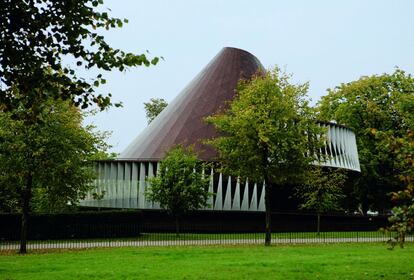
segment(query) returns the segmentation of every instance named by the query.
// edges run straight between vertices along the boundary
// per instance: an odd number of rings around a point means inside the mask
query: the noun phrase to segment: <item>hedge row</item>
[[[142,218],[142,212],[138,211],[105,211],[93,212],[89,211],[87,212],[66,213],[52,214],[34,214],[30,216],[28,238],[33,240],[52,239],[64,239],[93,238],[120,237],[135,236],[140,233],[139,228]],[[21,214],[0,214],[0,240],[18,240],[20,236],[21,222]]]
[[[29,239],[35,240],[48,239],[68,239],[91,238],[124,237],[131,237],[136,236],[143,232],[175,232],[175,219],[162,210],[119,211],[82,212],[59,214],[34,214],[29,221]],[[181,232],[205,233],[233,233],[264,232],[265,216],[263,212],[224,211],[194,211],[180,219],[180,228]],[[375,217],[346,215],[321,215],[321,231],[375,231],[388,224],[387,216],[379,216]],[[317,216],[313,213],[286,213],[274,212],[272,216],[272,232],[316,232]],[[20,214],[0,214],[0,240],[18,240],[20,231]]]

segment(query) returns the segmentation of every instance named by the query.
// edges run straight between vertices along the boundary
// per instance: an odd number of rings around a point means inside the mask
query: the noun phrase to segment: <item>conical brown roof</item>
[[[223,48],[213,59],[168,106],[151,123],[121,154],[119,159],[138,160],[160,160],[167,151],[180,143],[186,146],[194,144],[195,152],[204,160],[213,160],[217,153],[210,147],[202,144],[202,140],[214,137],[218,134],[213,127],[204,122],[204,118],[215,113],[218,109],[223,107],[227,101],[233,99],[236,85],[241,78],[247,79],[263,68],[259,60],[251,54],[243,50],[234,48]]]

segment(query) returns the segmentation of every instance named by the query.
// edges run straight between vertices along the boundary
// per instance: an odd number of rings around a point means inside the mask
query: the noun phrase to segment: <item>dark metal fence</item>
[[[99,247],[152,246],[211,245],[264,244],[264,219],[262,213],[257,214],[247,213],[236,215],[232,213],[208,213],[204,211],[194,213],[179,220],[179,233],[176,232],[175,219],[160,211],[147,213],[137,212],[116,212],[82,213],[32,216],[28,246],[28,250],[45,249],[75,249]],[[384,233],[377,230],[386,224],[386,217],[367,217],[340,215],[323,215],[321,219],[321,231],[316,233],[316,215],[312,213],[272,213],[272,244],[316,243],[375,242],[386,242],[394,237],[393,233]],[[0,251],[18,250],[19,244],[19,216],[7,215],[0,216]],[[406,241],[410,242],[414,241],[414,236],[407,236]]]

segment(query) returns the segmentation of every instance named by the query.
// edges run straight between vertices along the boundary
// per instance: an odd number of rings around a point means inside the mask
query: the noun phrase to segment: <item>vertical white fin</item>
[[[147,179],[155,177],[154,176],[154,170],[153,163],[151,162],[149,162],[148,169],[148,174]],[[153,209],[153,202],[146,199],[145,202],[146,209]],[[150,187],[150,183],[146,180],[146,190]]]
[[[155,172],[155,177],[159,176],[160,171],[159,167],[160,169],[160,165],[158,161],[155,166],[156,171]],[[153,204],[153,208],[156,209],[161,209],[159,202],[154,202]]]
[[[123,203],[125,208],[131,208],[130,198],[131,196],[131,167],[132,163],[130,162],[125,162],[125,168],[124,173],[125,171],[124,180],[124,186],[123,199]]]
[[[208,192],[211,194],[213,193],[214,175],[214,172],[212,167],[210,175],[210,179],[209,183]],[[213,203],[214,203],[213,199],[213,195],[211,195],[210,195],[207,201],[207,207],[206,205],[205,209],[212,210],[213,208]]]
[[[244,192],[242,200],[241,209],[243,211],[248,211],[249,209],[249,188],[248,179],[246,179],[245,188],[244,187]]]
[[[110,199],[109,195],[111,186],[111,163],[107,162],[105,164],[105,194],[104,198],[105,202],[105,206],[109,207],[110,205]]]
[[[111,175],[110,184],[109,193],[108,197],[110,201],[110,205],[113,207],[114,207],[116,199],[116,190],[117,170],[117,166],[116,162],[112,162],[111,165]]]
[[[133,208],[138,208],[138,196],[139,198],[138,191],[138,177],[139,167],[139,163],[133,161],[132,166],[131,185],[131,197],[130,201],[132,209]]]
[[[254,185],[251,201],[249,211],[257,211],[257,183],[254,184]]]
[[[260,198],[258,207],[258,211],[265,211],[265,192],[266,186],[265,182],[263,182],[263,186]]]
[[[124,167],[122,162],[118,162],[117,165],[117,171],[116,190],[116,194],[115,207],[119,208],[123,208],[122,200],[123,196],[123,192],[124,174]]]
[[[224,200],[223,210],[231,210],[231,176],[229,176],[228,179],[227,187]]]
[[[146,186],[145,177],[145,165],[142,161],[140,164],[139,187],[138,200],[138,208],[143,209],[145,208],[145,184]]]
[[[234,195],[232,207],[232,210],[239,211],[240,209],[240,180],[241,179],[237,178],[237,181]]]
[[[217,190],[215,202],[214,206],[214,210],[221,210],[223,209],[222,200],[222,173],[220,173],[219,178]]]

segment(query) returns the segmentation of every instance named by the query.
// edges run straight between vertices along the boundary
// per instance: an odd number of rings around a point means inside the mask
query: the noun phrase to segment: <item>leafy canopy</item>
[[[390,148],[386,145],[374,134],[378,133],[396,137],[405,137],[407,130],[414,130],[414,123],[411,118],[414,111],[414,77],[397,68],[392,74],[386,74],[363,77],[356,81],[344,84],[329,90],[327,95],[322,98],[318,105],[319,118],[327,121],[334,120],[354,130],[356,137],[361,168],[361,176],[355,182],[354,194],[363,205],[366,211],[369,207],[382,209],[391,207],[387,195],[390,191],[396,191],[402,187],[401,181],[395,179],[399,172],[398,166],[398,155],[390,152]]]
[[[144,102],[144,108],[146,112],[146,117],[149,125],[158,115],[159,115],[168,104],[164,99],[160,98],[151,98],[149,102]]]
[[[195,154],[188,148],[179,146],[167,152],[164,159],[160,161],[160,166],[156,177],[149,179],[150,185],[147,195],[148,199],[155,202],[159,202],[162,208],[168,210],[169,213],[178,217],[184,214],[190,210],[195,210],[206,206],[209,195],[212,195],[208,192],[209,178],[205,177],[201,170],[202,165]]]
[[[311,163],[317,160],[314,156],[322,145],[321,138],[317,137],[323,132],[314,119],[313,112],[306,99],[308,83],[295,85],[290,83],[290,76],[283,72],[278,67],[267,73],[253,77],[251,81],[241,81],[237,88],[237,94],[227,110],[207,118],[207,122],[213,124],[218,131],[222,133],[220,137],[211,140],[210,143],[218,150],[219,158],[227,172],[259,182],[266,180],[267,183],[280,185],[302,180],[305,171]]]
[[[46,100],[50,97],[72,100],[75,105],[84,108],[96,103],[102,110],[111,105],[110,96],[96,95],[95,88],[107,82],[100,73],[92,80],[87,80],[77,75],[76,67],[63,63],[70,59],[75,61],[77,67],[82,67],[86,69],[96,69],[108,71],[112,69],[124,70],[126,67],[133,66],[156,64],[158,60],[157,56],[150,61],[145,54],[128,53],[121,50],[112,48],[105,40],[100,31],[122,26],[127,20],[112,17],[101,7],[103,0],[35,0],[31,1],[21,0],[5,0],[0,2],[0,110],[11,111],[21,107],[36,111],[32,114],[36,117],[38,108],[32,108],[36,100]]]
[[[340,210],[341,208],[341,201],[344,197],[342,190],[342,188],[346,180],[346,176],[343,170],[325,170],[320,167],[311,167],[310,172],[302,185],[297,188],[297,196],[302,199],[301,209],[313,210],[319,213]]]
[[[396,164],[399,171],[398,178],[395,178],[403,183],[403,189],[391,193],[391,201],[396,204],[392,209],[392,215],[389,219],[391,225],[386,229],[397,234],[394,241],[398,242],[402,248],[403,247],[406,235],[414,233],[414,131],[410,130],[402,137],[397,137],[390,135],[385,135],[380,133],[376,134],[381,140],[383,144],[389,147],[391,152],[395,154],[397,163]],[[394,246],[394,242],[390,242]]]
[[[36,211],[58,211],[66,208],[68,203],[75,205],[91,188],[91,183],[95,176],[94,170],[90,160],[96,159],[105,155],[108,146],[105,142],[106,134],[96,133],[93,126],[82,127],[83,116],[78,109],[66,102],[61,101],[49,100],[44,106],[41,113],[43,121],[29,126],[25,125],[24,121],[12,119],[11,113],[0,113],[0,211],[19,211],[22,206],[22,194],[26,188],[26,181],[28,176],[32,176],[32,208]]]
[[[308,88],[308,84],[302,84],[294,85],[290,83],[290,76],[276,68],[266,73],[254,77],[249,81],[240,81],[235,99],[229,104],[229,108],[223,112],[207,118],[207,122],[211,123],[223,135],[209,141],[217,150],[219,154],[219,159],[225,172],[257,182],[266,182],[265,195],[266,224],[265,229],[265,245],[269,246],[271,242],[271,214],[270,191],[273,187],[303,181],[310,163],[317,161],[317,153],[322,146],[322,130],[318,125],[313,117],[313,112],[305,98]]]

